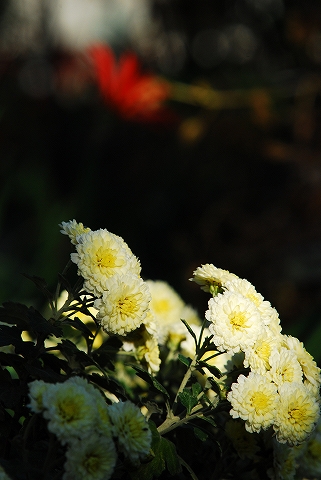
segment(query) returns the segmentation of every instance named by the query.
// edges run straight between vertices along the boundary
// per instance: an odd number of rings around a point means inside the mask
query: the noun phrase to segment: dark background
[[[155,0],[147,3],[150,9],[150,23],[157,26],[143,42],[125,32],[109,42],[117,53],[129,48],[137,52],[145,68],[166,78],[174,87],[170,105],[179,118],[175,125],[156,126],[122,120],[105,106],[95,90],[72,78],[55,81],[64,61],[79,52],[79,48],[57,42],[49,10],[39,8],[38,30],[21,47],[18,27],[28,23],[28,16],[16,18],[10,1],[2,1],[0,31],[0,301],[13,300],[41,305],[41,296],[21,273],[43,276],[51,286],[68,260],[71,247],[67,238],[59,233],[58,223],[74,218],[93,229],[105,228],[123,237],[141,261],[143,278],[167,280],[187,302],[195,306],[202,317],[209,297],[188,280],[195,268],[203,263],[212,263],[249,280],[279,312],[284,332],[298,336],[317,360],[321,360],[319,345],[321,334],[321,165],[320,147],[321,31],[321,5],[319,1],[270,0],[224,1]],[[192,84],[217,93],[223,104],[218,108],[208,97],[198,101],[191,92]],[[241,102],[233,101],[235,91]],[[183,98],[174,93],[185,91]],[[111,8],[110,1],[103,8]]]

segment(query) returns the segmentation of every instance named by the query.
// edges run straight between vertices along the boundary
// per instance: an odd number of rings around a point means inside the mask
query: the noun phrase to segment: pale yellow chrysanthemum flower
[[[64,465],[65,472],[63,475],[63,480],[73,480],[77,479],[96,480],[106,480],[110,479],[114,471],[117,458],[117,455],[114,443],[111,437],[100,436],[94,433],[87,437],[76,440],[73,441],[67,450],[66,455],[66,461]]]
[[[97,319],[101,326],[106,332],[120,335],[124,335],[138,328],[143,322],[147,315],[151,299],[150,293],[147,284],[138,276],[126,274],[128,275],[115,275],[104,282],[104,286],[105,290],[101,298],[95,301],[94,306],[98,310]]]
[[[239,419],[235,420],[231,420],[227,421],[225,425],[225,432],[227,436],[231,441],[235,450],[241,459],[248,458],[254,460],[258,457],[256,454],[260,451],[260,447],[258,445],[256,436],[246,430],[243,421]]]
[[[121,238],[103,229],[95,231],[91,231],[78,237],[78,243],[76,246],[77,253],[71,253],[71,259],[78,267],[78,274],[84,278],[84,289],[99,298],[105,290],[104,282],[115,274],[125,274],[129,273],[139,276],[141,268],[138,259],[134,256]]]
[[[227,400],[231,403],[232,408],[230,411],[231,418],[242,418],[245,422],[245,427],[248,432],[258,432],[262,429],[265,430],[271,426],[274,422],[279,404],[279,394],[278,396],[276,385],[268,380],[265,376],[250,371],[249,376],[239,375],[237,382],[232,384],[231,389],[227,396]]]
[[[96,419],[95,428],[97,432],[106,435],[111,435],[111,425],[108,412],[108,405],[106,402],[106,396],[99,389],[89,382],[84,378],[78,376],[74,376],[67,380],[68,384],[72,384],[84,388],[92,398],[92,399],[95,404],[96,414]],[[105,392],[107,396],[110,392]]]
[[[204,292],[210,292],[212,287],[224,286],[228,281],[239,278],[234,274],[228,271],[216,267],[212,264],[205,264],[197,268],[193,273],[193,277],[188,280],[193,281],[199,285]]]
[[[284,347],[282,347],[273,350],[271,354],[269,359],[270,369],[267,373],[268,378],[272,381],[276,383],[278,386],[285,382],[291,382],[302,383],[302,370],[297,358],[295,351],[291,351]]]
[[[269,361],[272,351],[280,347],[281,343],[282,335],[275,335],[268,327],[264,326],[263,330],[258,336],[254,344],[250,347],[245,350],[244,367],[250,367],[251,371],[262,374],[263,375],[270,369],[270,365]]]
[[[211,322],[208,330],[213,334],[213,341],[219,351],[237,352],[246,350],[249,347],[253,346],[257,338],[262,331],[264,326],[259,312],[252,301],[240,294],[226,291],[224,294],[220,294],[209,300],[209,309],[206,311],[205,318]]]
[[[300,466],[299,471],[303,478],[314,478],[319,479],[321,476],[321,437],[320,433],[313,432],[311,436],[303,445],[302,452],[298,460]]]
[[[29,383],[29,392],[30,402],[28,405],[31,410],[35,413],[40,413],[42,412],[44,408],[43,401],[43,395],[47,388],[48,384],[41,380],[34,380],[33,382]]]
[[[151,447],[152,435],[145,417],[137,406],[129,401],[112,404],[109,407],[109,414],[113,427],[113,435],[120,451],[133,463],[136,463],[148,455]]]
[[[76,222],[76,220],[74,219],[67,222],[62,222],[62,223],[58,225],[62,228],[60,232],[66,235],[68,235],[73,245],[77,245],[78,241],[77,238],[78,236],[88,232],[92,230],[91,229],[86,227],[81,223]]]
[[[66,381],[67,382],[56,384],[49,384],[43,395],[43,402],[44,408],[43,415],[48,421],[48,430],[56,435],[63,445],[75,437],[82,437],[90,432],[94,428],[96,416],[96,405],[95,398],[82,386],[75,383]]]
[[[314,395],[301,383],[295,383],[285,382],[277,389],[279,390],[280,402],[275,421],[274,429],[276,433],[277,440],[281,443],[287,443],[291,446],[300,444],[307,439],[313,430],[319,418],[320,412],[320,406]]]
[[[267,473],[268,477],[272,480],[295,480],[297,468],[298,464],[297,459],[299,453],[296,447],[290,447],[287,445],[280,443],[274,439],[272,439],[273,453],[273,468],[268,469]]]
[[[159,328],[158,335],[158,340],[160,344],[164,343],[171,327],[175,323],[180,322],[181,314],[185,304],[181,298],[169,284],[163,281],[157,281],[147,280],[146,282],[151,294],[150,310],[153,317]]]
[[[149,373],[154,374],[158,372],[160,368],[161,361],[160,357],[160,353],[158,343],[156,338],[150,335],[147,335],[144,344],[137,347],[136,352],[137,359],[140,361],[145,361],[147,365]]]
[[[299,363],[302,369],[304,378],[304,383],[311,383],[315,387],[316,391],[319,391],[321,383],[321,370],[317,365],[313,358],[307,351],[304,347],[303,343],[296,338],[291,336],[285,335],[283,339],[285,347],[295,352]]]
[[[279,315],[277,311],[273,306],[269,310],[268,315],[266,315],[262,318],[264,322],[275,335],[278,337],[282,330],[282,328],[280,324],[280,320]]]

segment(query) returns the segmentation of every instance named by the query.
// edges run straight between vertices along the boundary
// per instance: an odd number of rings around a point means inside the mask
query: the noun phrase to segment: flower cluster
[[[35,414],[41,414],[47,421],[48,430],[55,435],[62,445],[67,445],[64,480],[70,480],[76,478],[85,478],[91,480],[110,479],[114,470],[117,459],[117,452],[125,456],[130,462],[135,463],[149,454],[151,443],[151,433],[146,420],[137,406],[129,401],[108,405],[103,394],[85,379],[76,375],[61,383],[46,383],[41,380],[35,380],[29,384],[30,408]]]
[[[227,399],[231,405],[230,415],[235,419],[239,418],[245,421],[245,427],[248,432],[259,432],[273,426],[277,442],[295,446],[305,441],[313,430],[318,420],[320,412],[319,390],[321,382],[320,370],[311,356],[305,349],[302,343],[296,338],[282,334],[279,318],[275,309],[258,293],[250,282],[226,271],[207,264],[195,269],[193,280],[205,290],[212,293],[205,316],[209,323],[209,330],[213,337],[212,340],[219,351],[231,354],[241,353],[244,357],[243,366],[248,369],[248,373],[239,375],[236,382],[232,383]]]

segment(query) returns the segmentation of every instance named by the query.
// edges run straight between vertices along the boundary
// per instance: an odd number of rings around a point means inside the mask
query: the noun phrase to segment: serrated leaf
[[[157,381],[155,377],[154,377],[148,372],[142,368],[136,365],[132,364],[129,365],[136,371],[136,375],[138,376],[148,383],[148,384],[164,394],[165,396],[170,397],[166,389]]]
[[[220,378],[222,377],[222,373],[220,371],[216,366],[208,364],[206,361],[200,360],[197,363],[196,369],[199,367],[208,369],[216,378]]]
[[[182,363],[188,367],[189,367],[192,362],[192,361],[189,357],[185,357],[185,356],[179,353],[178,356],[178,358],[181,362]]]
[[[186,409],[188,414],[190,414],[191,411],[194,406],[198,404],[198,400],[188,389],[184,389],[182,393],[181,391],[178,396],[181,402]]]
[[[89,338],[93,338],[94,336],[90,329],[88,328],[86,324],[81,321],[78,317],[74,317],[73,319],[67,318],[66,318],[62,321],[62,325],[68,325],[78,330],[85,335],[85,337]]]
[[[0,325],[0,346],[14,345],[15,346],[19,345],[23,342],[21,338],[21,331],[18,327],[14,326],[11,327],[6,325]]]
[[[206,441],[208,437],[208,434],[201,429],[197,427],[194,427],[193,429],[195,436],[201,440],[202,441]]]
[[[139,468],[134,472],[132,468],[129,473],[132,480],[152,480],[160,477],[163,472],[167,469],[168,473],[172,476],[177,475],[182,471],[179,458],[177,454],[175,445],[170,441],[160,436],[154,423],[150,421],[149,424],[152,434],[152,440],[151,449],[154,456],[150,462],[141,464]]]
[[[184,324],[193,338],[195,342],[195,346],[197,347],[197,338],[195,333],[187,322],[183,319],[180,320],[184,323]]]
[[[49,291],[48,286],[45,280],[41,277],[31,275],[27,274],[24,273],[23,276],[24,276],[33,282],[40,291],[47,297],[49,301],[52,301],[54,298],[53,294]]]
[[[24,331],[28,326],[28,307],[22,304],[13,302],[4,302],[2,307],[0,307],[0,321],[9,324],[13,325],[14,324],[18,326]]]
[[[84,366],[95,365],[95,363],[93,359],[83,351],[78,349],[76,345],[74,343],[67,339],[63,339],[61,343],[58,346],[60,351],[61,351],[68,361],[75,362],[80,364]]]
[[[209,383],[210,381],[211,387],[214,391],[220,398],[221,394],[221,390],[220,387],[216,381],[211,377],[208,377],[207,381],[208,379]]]
[[[202,415],[198,416],[198,418],[210,424],[214,427],[217,427],[217,425],[214,420],[211,417],[201,416]]]
[[[202,391],[202,386],[197,382],[192,385],[192,393],[194,397],[198,397],[198,396]]]

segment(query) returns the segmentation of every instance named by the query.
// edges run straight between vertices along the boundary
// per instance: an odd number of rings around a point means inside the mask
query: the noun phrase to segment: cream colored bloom
[[[152,435],[145,417],[141,412],[139,408],[130,401],[126,401],[113,404],[109,406],[109,414],[113,427],[113,433],[119,449],[131,462],[136,463],[148,455],[150,450]]]
[[[105,290],[104,282],[115,274],[129,274],[140,275],[140,265],[138,259],[132,254],[123,240],[119,237],[105,230],[101,229],[96,231],[91,231],[77,237],[79,242],[76,246],[77,253],[71,253],[71,259],[78,267],[78,275],[82,276],[85,280],[84,285],[85,290],[93,294],[97,297],[101,296]]]
[[[250,371],[248,378],[240,374],[236,383],[232,383],[231,390],[226,397],[231,404],[232,408],[230,411],[231,418],[242,418],[245,422],[245,427],[248,432],[258,432],[262,429],[264,430],[268,428],[274,423],[279,403],[279,394],[278,396],[276,385],[269,381],[265,376]]]
[[[231,441],[236,451],[240,458],[249,458],[253,460],[257,458],[257,454],[260,449],[257,443],[255,436],[246,430],[243,421],[238,419],[235,420],[231,419],[225,423],[225,432],[227,436]]]
[[[150,335],[145,335],[145,343],[137,347],[136,351],[136,355],[139,361],[145,361],[147,365],[149,373],[153,374],[159,372],[161,362],[160,355],[159,347],[156,338]]]
[[[289,447],[288,445],[280,443],[273,438],[272,442],[273,450],[273,467],[267,471],[268,477],[273,480],[295,480],[298,463],[297,458],[299,454],[297,447]]]
[[[302,370],[300,365],[297,359],[296,353],[285,348],[286,347],[281,347],[278,349],[274,349],[270,355],[269,362],[271,367],[267,375],[271,381],[274,381],[278,386],[285,382],[291,382],[302,383]]]
[[[110,479],[113,473],[117,458],[117,455],[114,443],[111,437],[100,436],[96,434],[93,434],[86,438],[82,438],[78,440],[74,440],[67,450],[66,455],[66,461],[64,465],[65,472],[62,478],[66,480],[84,479],[89,480],[106,480]]]
[[[241,294],[245,297],[252,301],[259,311],[261,316],[264,323],[268,324],[272,308],[270,302],[266,301],[262,295],[256,291],[255,287],[246,279],[236,278],[225,283],[225,289],[232,292]]]
[[[180,322],[182,312],[185,306],[184,302],[181,298],[169,284],[163,281],[157,281],[147,280],[146,282],[151,294],[150,310],[153,317],[159,328],[158,333],[158,339],[160,344],[164,343],[168,334],[174,323]]]
[[[264,326],[263,330],[258,336],[254,344],[250,347],[245,350],[244,367],[250,367],[251,371],[264,375],[270,369],[270,365],[269,361],[272,351],[280,347],[281,343],[281,335],[275,335],[268,327]]]
[[[98,310],[97,319],[106,332],[121,335],[125,335],[139,327],[143,322],[147,315],[151,298],[147,284],[138,276],[126,274],[128,275],[115,275],[111,278],[105,281],[103,285],[105,290],[101,298],[95,301],[94,306]]]
[[[209,308],[206,312],[205,316],[211,323],[209,327],[210,332],[214,335],[213,340],[219,351],[237,352],[245,350],[254,345],[257,338],[262,332],[264,326],[259,312],[252,301],[240,294],[227,291],[209,300]]]
[[[284,382],[279,388],[280,403],[277,412],[274,428],[277,440],[281,443],[288,443],[290,446],[299,444],[306,440],[313,430],[318,420],[320,413],[320,406],[314,395],[301,383],[296,383]]]
[[[317,393],[319,390],[321,383],[321,378],[320,369],[317,365],[313,358],[307,351],[304,347],[303,343],[294,337],[285,335],[283,338],[285,347],[290,350],[295,352],[297,359],[302,369],[304,378],[304,383],[308,383],[312,384],[315,388]]]
[[[48,384],[41,380],[34,380],[33,382],[29,383],[29,392],[30,402],[28,405],[31,410],[35,413],[40,413],[42,412],[44,408],[43,403],[43,395],[47,388]]]
[[[218,286],[220,287],[225,286],[226,282],[239,278],[234,274],[230,273],[229,271],[221,269],[216,267],[212,264],[205,264],[197,268],[193,273],[193,278],[188,279],[200,285],[201,289],[206,292],[210,292],[212,288]]]
[[[84,227],[85,226],[81,223],[76,222],[76,220],[72,220],[67,222],[62,222],[62,223],[58,225],[61,227],[61,233],[68,235],[73,245],[77,245],[78,241],[77,238],[80,234],[81,235],[90,231],[90,228]]]
[[[313,433],[309,439],[303,445],[302,453],[299,459],[300,468],[299,470],[303,478],[320,478],[321,476],[321,437],[320,433]]]
[[[56,435],[62,444],[68,443],[75,437],[82,437],[87,434],[94,428],[96,412],[96,404],[94,396],[83,386],[73,382],[66,381],[65,383],[48,384],[46,391],[43,394],[43,404],[44,408],[43,415],[48,421],[48,430]]]

